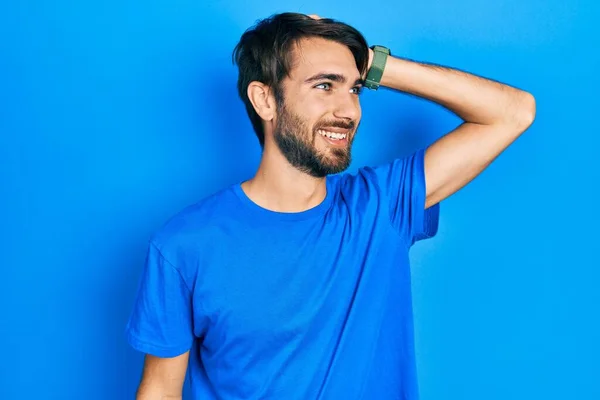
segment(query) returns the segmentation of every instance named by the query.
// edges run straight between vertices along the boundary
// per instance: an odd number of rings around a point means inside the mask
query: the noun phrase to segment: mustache
[[[356,123],[353,121],[348,122],[344,121],[327,121],[329,122],[324,122],[319,124],[315,129],[321,129],[327,127],[334,127],[343,129],[352,130],[355,128]]]

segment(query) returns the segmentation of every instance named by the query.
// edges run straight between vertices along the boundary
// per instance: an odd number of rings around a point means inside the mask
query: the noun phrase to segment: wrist
[[[370,48],[368,48],[368,62],[367,73],[370,69],[372,64],[374,53],[372,49]]]
[[[367,89],[377,90],[381,84],[381,82],[387,61],[391,53],[388,48],[380,45],[376,45],[369,48],[369,67],[365,78],[364,85]]]

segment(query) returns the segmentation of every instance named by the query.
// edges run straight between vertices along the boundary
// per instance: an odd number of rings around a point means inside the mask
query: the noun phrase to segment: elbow
[[[515,121],[517,125],[522,132],[528,129],[533,123],[535,119],[536,115],[536,102],[535,98],[532,94],[524,91],[521,95],[521,98],[519,102],[519,111],[516,115]]]
[[[504,131],[509,132],[513,135],[519,135],[528,129],[534,122],[536,115],[536,101],[534,97],[531,93],[519,90],[513,93],[511,98],[506,105],[502,114],[497,121],[496,124],[503,127]]]

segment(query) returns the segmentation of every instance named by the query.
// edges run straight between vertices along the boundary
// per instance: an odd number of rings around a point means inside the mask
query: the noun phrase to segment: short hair
[[[300,13],[283,13],[273,15],[257,22],[254,26],[245,31],[233,52],[233,62],[239,67],[239,74],[237,84],[238,93],[244,104],[261,147],[264,147],[264,133],[262,120],[253,107],[247,95],[247,88],[252,81],[259,81],[273,89],[278,106],[283,103],[283,91],[281,85],[282,80],[291,73],[294,48],[302,38],[321,38],[333,41],[347,46],[352,53],[361,76],[365,74],[368,64],[368,47],[364,36],[356,29],[344,23],[328,18],[316,19]]]

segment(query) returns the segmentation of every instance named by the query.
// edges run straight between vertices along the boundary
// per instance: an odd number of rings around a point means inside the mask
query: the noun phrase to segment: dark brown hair
[[[354,56],[357,67],[362,77],[366,71],[368,63],[368,49],[366,40],[358,30],[344,23],[327,18],[319,19],[314,19],[306,15],[297,13],[281,13],[258,21],[256,25],[245,31],[233,52],[233,62],[239,67],[239,73],[237,85],[239,95],[244,103],[252,125],[262,148],[264,144],[264,134],[262,120],[256,112],[248,98],[247,91],[248,85],[253,81],[259,81],[273,89],[278,106],[283,102],[282,80],[289,75],[292,67],[294,47],[301,39],[315,37],[331,40],[347,46]]]

